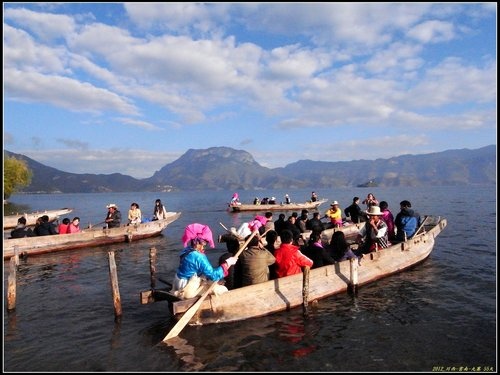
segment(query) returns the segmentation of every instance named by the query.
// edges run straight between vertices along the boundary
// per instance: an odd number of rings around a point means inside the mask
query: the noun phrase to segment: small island
[[[376,180],[370,180],[362,184],[358,184],[357,187],[376,187],[379,185],[374,181]]]

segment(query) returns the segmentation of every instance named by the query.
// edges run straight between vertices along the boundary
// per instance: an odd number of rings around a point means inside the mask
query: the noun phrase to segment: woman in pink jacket
[[[80,218],[78,217],[74,217],[72,221],[69,225],[67,229],[67,232],[68,234],[77,233],[81,231],[79,226],[80,222]]]

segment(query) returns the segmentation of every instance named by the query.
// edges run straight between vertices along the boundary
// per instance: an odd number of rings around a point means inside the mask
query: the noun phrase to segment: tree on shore
[[[32,175],[32,171],[28,167],[25,161],[17,159],[14,157],[5,157],[5,153],[4,156],[4,202],[14,193],[18,191],[21,187],[28,186],[31,182]]]

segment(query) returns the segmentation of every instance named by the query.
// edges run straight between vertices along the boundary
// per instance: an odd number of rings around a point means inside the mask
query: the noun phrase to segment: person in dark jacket
[[[317,268],[326,265],[335,263],[335,259],[328,253],[327,249],[324,248],[321,241],[321,234],[317,232],[313,232],[310,236],[309,241],[307,245],[302,247],[301,252],[313,261],[313,266],[310,268]]]
[[[415,211],[411,208],[411,204],[408,200],[404,200],[400,202],[400,211],[397,215],[395,219],[395,225],[397,229],[396,237],[396,241],[404,241],[410,238],[414,235],[416,230],[420,225],[420,215]]]
[[[31,237],[35,236],[31,228],[26,228],[26,218],[24,217],[20,217],[17,222],[16,228],[11,231],[11,238],[16,238]]]
[[[120,227],[121,223],[121,213],[118,209],[117,205],[113,203],[106,205],[108,212],[105,221],[107,228],[111,228]]]
[[[41,236],[58,234],[58,233],[54,224],[49,221],[49,219],[48,215],[43,215],[38,222],[38,225],[35,226],[35,230],[34,231],[37,236]]]
[[[306,222],[306,229],[310,230],[314,232],[317,232],[321,233],[325,228],[325,224],[321,221],[320,216],[320,212],[314,212],[312,218]]]
[[[292,232],[293,238],[293,242],[295,245],[299,245],[299,241],[301,238],[301,233],[300,231],[295,224],[296,222],[296,218],[292,213],[292,215],[288,217],[287,221],[285,222],[283,230],[288,230]]]
[[[285,214],[281,213],[279,215],[278,221],[277,219],[274,223],[276,232],[279,234],[277,235],[281,235],[281,231],[284,230],[285,222],[286,224],[285,218],[286,218]]]
[[[354,223],[358,223],[366,221],[366,217],[363,213],[359,205],[359,202],[360,198],[358,197],[354,197],[351,205],[347,207],[344,211],[345,215],[350,217],[352,222]]]

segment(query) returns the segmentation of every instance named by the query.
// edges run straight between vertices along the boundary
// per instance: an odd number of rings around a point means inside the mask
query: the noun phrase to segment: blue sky
[[[42,3],[4,3],[3,75],[4,79],[4,149],[27,156],[46,165],[71,173],[119,173],[145,179],[189,150],[225,146],[247,151],[262,165],[274,169],[302,159],[329,161],[371,160],[407,154],[420,154],[465,148],[473,149],[496,143],[497,124],[496,3]]]

